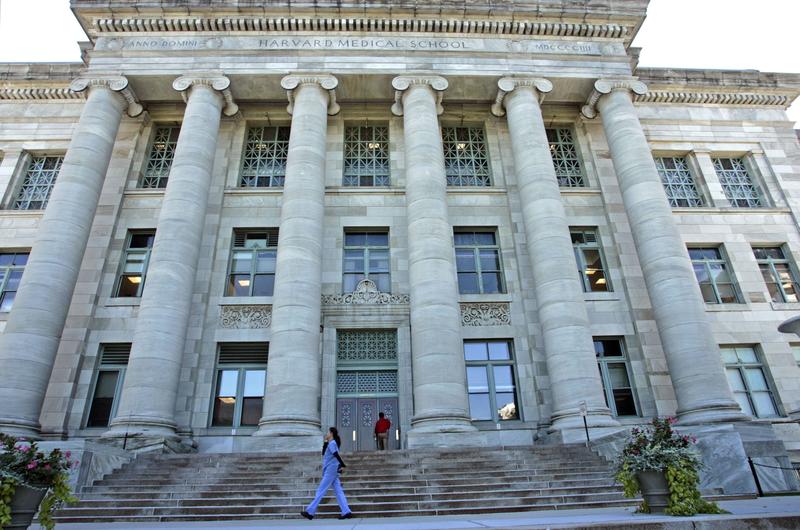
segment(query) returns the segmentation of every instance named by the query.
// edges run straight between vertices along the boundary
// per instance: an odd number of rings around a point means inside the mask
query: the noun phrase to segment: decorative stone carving
[[[340,111],[340,107],[336,101],[336,94],[335,89],[338,85],[338,81],[336,77],[326,74],[319,75],[317,74],[294,74],[283,77],[281,81],[281,87],[286,90],[289,103],[287,110],[290,115],[293,113],[294,103],[294,90],[302,84],[318,84],[329,93],[328,115],[336,115]]]
[[[238,105],[234,102],[230,88],[230,79],[222,75],[213,74],[207,74],[187,75],[179,77],[173,81],[173,89],[180,91],[184,101],[188,103],[188,91],[191,86],[196,85],[204,85],[220,92],[224,99],[225,104],[222,111],[225,116],[234,116],[238,111]]]
[[[460,303],[462,326],[487,326],[510,325],[510,304],[506,302],[486,303]]]
[[[786,108],[794,101],[792,97],[780,94],[769,94],[730,92],[691,91],[678,89],[674,90],[666,89],[650,91],[644,94],[637,94],[634,98],[634,102],[666,104],[704,104],[741,105],[774,106]]]
[[[0,89],[0,100],[81,100],[86,98],[82,93],[72,91],[68,88],[59,87],[47,88],[34,87],[20,88],[7,87]]]
[[[411,75],[407,76],[399,76],[393,79],[392,85],[395,90],[395,101],[391,108],[392,113],[397,116],[403,116],[403,110],[402,97],[404,92],[414,85],[428,85],[434,92],[436,99],[436,107],[438,116],[443,113],[442,100],[444,90],[448,89],[449,83],[445,78],[438,76],[422,75],[416,76]]]
[[[77,93],[82,92],[88,88],[96,86],[104,86],[115,92],[118,92],[125,100],[127,104],[127,112],[130,117],[136,117],[144,111],[143,107],[138,101],[133,91],[130,87],[127,79],[123,76],[96,76],[92,77],[81,77],[72,81],[70,85],[70,90]]]
[[[647,93],[648,88],[644,83],[635,79],[630,78],[626,79],[600,79],[595,82],[593,90],[588,99],[586,104],[582,107],[581,112],[585,117],[591,119],[596,117],[597,113],[596,105],[599,99],[604,95],[611,93],[612,90],[619,89],[623,89],[631,91],[635,95],[641,96]]]
[[[401,304],[409,304],[409,296],[380,292],[374,282],[368,279],[363,279],[357,285],[355,291],[349,293],[333,295],[322,295],[322,303],[326,305],[356,305],[373,304],[378,305]]]
[[[491,108],[492,114],[499,117],[505,115],[504,100],[507,94],[511,92],[516,88],[520,86],[524,86],[533,88],[539,96],[539,102],[542,102],[546,93],[552,92],[553,86],[549,80],[542,78],[526,78],[504,77],[498,80],[498,92],[494,103]]]
[[[270,305],[227,305],[222,307],[220,318],[220,324],[222,328],[231,329],[256,329],[267,328],[271,326],[272,313]]]

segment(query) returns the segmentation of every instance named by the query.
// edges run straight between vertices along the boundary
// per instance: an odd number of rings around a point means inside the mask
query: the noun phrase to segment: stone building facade
[[[315,449],[324,426],[338,424],[349,450],[373,449],[372,426],[380,409],[392,418],[394,446],[528,444],[583,439],[583,416],[599,441],[655,416],[676,415],[686,429],[750,452],[755,444],[800,452],[800,340],[776,329],[800,308],[800,144],[784,111],[800,92],[800,75],[638,68],[632,41],[646,14],[647,0],[493,2],[158,2],[72,0],[73,10],[90,37],[82,64],[0,64],[0,331],[0,431],[50,439],[138,440],[203,451]]]

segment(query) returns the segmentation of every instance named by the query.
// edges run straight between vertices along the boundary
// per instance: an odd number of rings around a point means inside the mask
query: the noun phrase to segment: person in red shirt
[[[380,450],[388,450],[388,437],[391,424],[390,420],[388,420],[383,412],[379,412],[379,418],[375,425],[374,431],[376,436],[377,448]]]

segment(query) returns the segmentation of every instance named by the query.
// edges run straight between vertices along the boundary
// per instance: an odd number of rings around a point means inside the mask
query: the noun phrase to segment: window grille
[[[290,134],[290,127],[252,127],[248,131],[241,173],[240,187],[283,187],[285,178]]]
[[[145,283],[150,256],[154,241],[155,231],[129,232],[121,272],[118,278],[115,293],[115,297],[141,297]]]
[[[704,206],[704,201],[697,188],[687,161],[685,157],[656,157],[654,160],[664,188],[671,207],[700,207]]]
[[[445,168],[448,186],[491,186],[491,178],[486,143],[483,129],[479,127],[442,127]]]
[[[720,348],[725,365],[728,381],[732,391],[743,412],[757,418],[774,417],[779,415],[777,403],[774,397],[774,393],[762,363],[754,347],[750,346],[729,346]]]
[[[101,366],[108,365],[127,365],[129,359],[131,348],[131,343],[117,343],[115,344],[103,344],[101,347],[101,357],[100,362]]]
[[[176,148],[180,127],[176,126],[172,127],[158,127],[155,131],[151,145],[141,184],[141,188],[165,188],[167,183]]]
[[[800,288],[794,268],[785,255],[782,247],[753,247],[754,254],[773,301],[778,302],[798,302],[798,292]]]
[[[622,343],[619,339],[594,339],[594,345],[604,391],[606,403],[614,416],[637,416],[638,412],[626,356]]]
[[[7,312],[11,310],[28,258],[28,253],[24,253],[20,252],[16,253],[0,253],[0,313]]]
[[[380,292],[391,292],[390,271],[390,260],[389,237],[388,232],[345,232],[344,237],[343,262],[343,293],[354,292],[359,282],[366,278],[374,282]]]
[[[743,159],[739,158],[714,158],[713,163],[720,182],[725,194],[729,201],[731,206],[748,208],[764,206],[760,193],[747,170]]]
[[[266,364],[268,360],[268,356],[269,344],[265,342],[226,342],[221,344],[220,342],[218,364]]]
[[[388,138],[389,134],[388,127],[358,126],[353,126],[345,128],[343,186],[390,186],[390,172]]]
[[[358,362],[397,362],[397,335],[395,330],[337,330],[337,363]]]
[[[337,371],[337,385],[336,390],[338,395],[355,394],[393,394],[398,392],[398,385],[397,372],[392,370],[363,371]]]
[[[570,231],[580,278],[585,292],[600,292],[612,290],[608,279],[601,249],[595,230],[585,229],[571,229]]]
[[[689,253],[695,274],[697,279],[705,302],[712,304],[735,303],[740,302],[728,265],[719,248],[690,248]]]
[[[225,296],[272,296],[274,289],[278,236],[278,229],[243,229],[234,231],[233,244],[229,266],[229,278],[226,288]]]
[[[555,129],[546,129],[547,136],[551,155],[557,179],[560,187],[583,187],[586,185],[576,143],[575,143],[572,130],[567,128],[559,128]]]
[[[521,419],[516,397],[516,389],[513,358],[510,340],[498,340],[496,341],[464,341],[464,347],[468,392],[471,420],[507,421]]]
[[[23,210],[31,210],[44,209],[47,204],[63,161],[63,156],[33,156],[30,160],[18,195],[12,209]]]
[[[485,294],[505,292],[499,246],[497,245],[495,232],[489,231],[468,231],[456,230],[454,234],[456,260],[459,290],[460,294]]]

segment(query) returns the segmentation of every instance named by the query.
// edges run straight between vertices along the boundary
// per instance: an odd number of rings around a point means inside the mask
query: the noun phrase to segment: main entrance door
[[[342,442],[342,450],[347,451],[367,451],[376,450],[377,446],[374,434],[374,426],[378,419],[378,413],[382,411],[392,424],[388,439],[388,449],[398,449],[398,428],[399,418],[397,414],[398,406],[398,397],[371,398],[365,397],[358,398],[337,398],[337,424]]]

